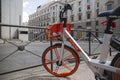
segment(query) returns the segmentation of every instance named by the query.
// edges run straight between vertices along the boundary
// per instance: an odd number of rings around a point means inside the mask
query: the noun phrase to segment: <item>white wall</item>
[[[1,0],[2,6],[1,4],[2,10],[2,23],[9,24],[11,24],[20,25],[21,23],[22,18],[21,20],[22,12],[22,8],[23,0]],[[15,33],[17,29],[17,28],[2,27],[1,31],[2,30],[1,32],[2,36],[2,38],[9,39],[15,37],[15,34],[17,33]]]

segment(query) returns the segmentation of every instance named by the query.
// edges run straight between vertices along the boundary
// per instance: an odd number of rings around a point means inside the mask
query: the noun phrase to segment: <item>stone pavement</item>
[[[85,63],[86,62],[82,61],[79,66],[78,70],[72,75],[67,77],[56,77],[48,73],[43,67],[44,66],[29,69],[27,70],[16,72],[9,74],[4,75],[0,75],[0,80],[96,80],[94,78],[94,74],[93,73],[88,67]]]
[[[43,66],[38,67],[29,69],[28,70],[24,70],[22,71],[16,72],[9,74],[4,75],[0,75],[0,80],[95,80],[93,72],[90,70],[84,61],[81,61],[81,62],[78,69],[73,75],[66,77],[56,77],[50,74],[45,70]],[[111,60],[114,56],[114,55],[110,57],[108,57],[108,60]]]
[[[48,73],[43,67],[43,66],[35,68],[34,68],[27,70],[16,72],[9,74],[1,76],[0,75],[0,80],[95,80],[94,77],[93,73],[84,62],[85,61],[82,61],[79,66],[78,70],[72,75],[67,77],[56,77]]]

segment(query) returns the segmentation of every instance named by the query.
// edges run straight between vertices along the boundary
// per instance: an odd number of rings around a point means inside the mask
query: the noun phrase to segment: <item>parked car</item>
[[[93,42],[100,42],[95,38],[94,37]],[[103,42],[103,38],[97,38],[102,42]]]

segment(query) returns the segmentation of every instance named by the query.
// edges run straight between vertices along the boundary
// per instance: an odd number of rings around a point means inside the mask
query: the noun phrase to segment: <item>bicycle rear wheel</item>
[[[61,49],[62,45],[63,44],[56,44],[52,46],[47,48],[44,52],[42,56],[42,61],[43,65],[48,72],[56,76],[63,77],[68,76],[72,74],[78,69],[79,63],[79,58],[78,54],[74,51],[75,50],[70,47],[66,45],[64,45],[64,53],[63,58],[61,62],[59,62],[60,58],[60,54],[62,47]]]
[[[120,53],[118,53],[114,58],[111,63],[111,66],[116,66],[114,67],[120,68]],[[111,76],[111,80],[120,80],[120,74],[116,73],[112,73]]]

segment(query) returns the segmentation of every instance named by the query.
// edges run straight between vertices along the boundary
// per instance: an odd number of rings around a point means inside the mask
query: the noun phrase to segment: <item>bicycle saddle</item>
[[[102,12],[99,13],[98,17],[103,17],[116,16],[120,16],[120,5],[114,9]]]

